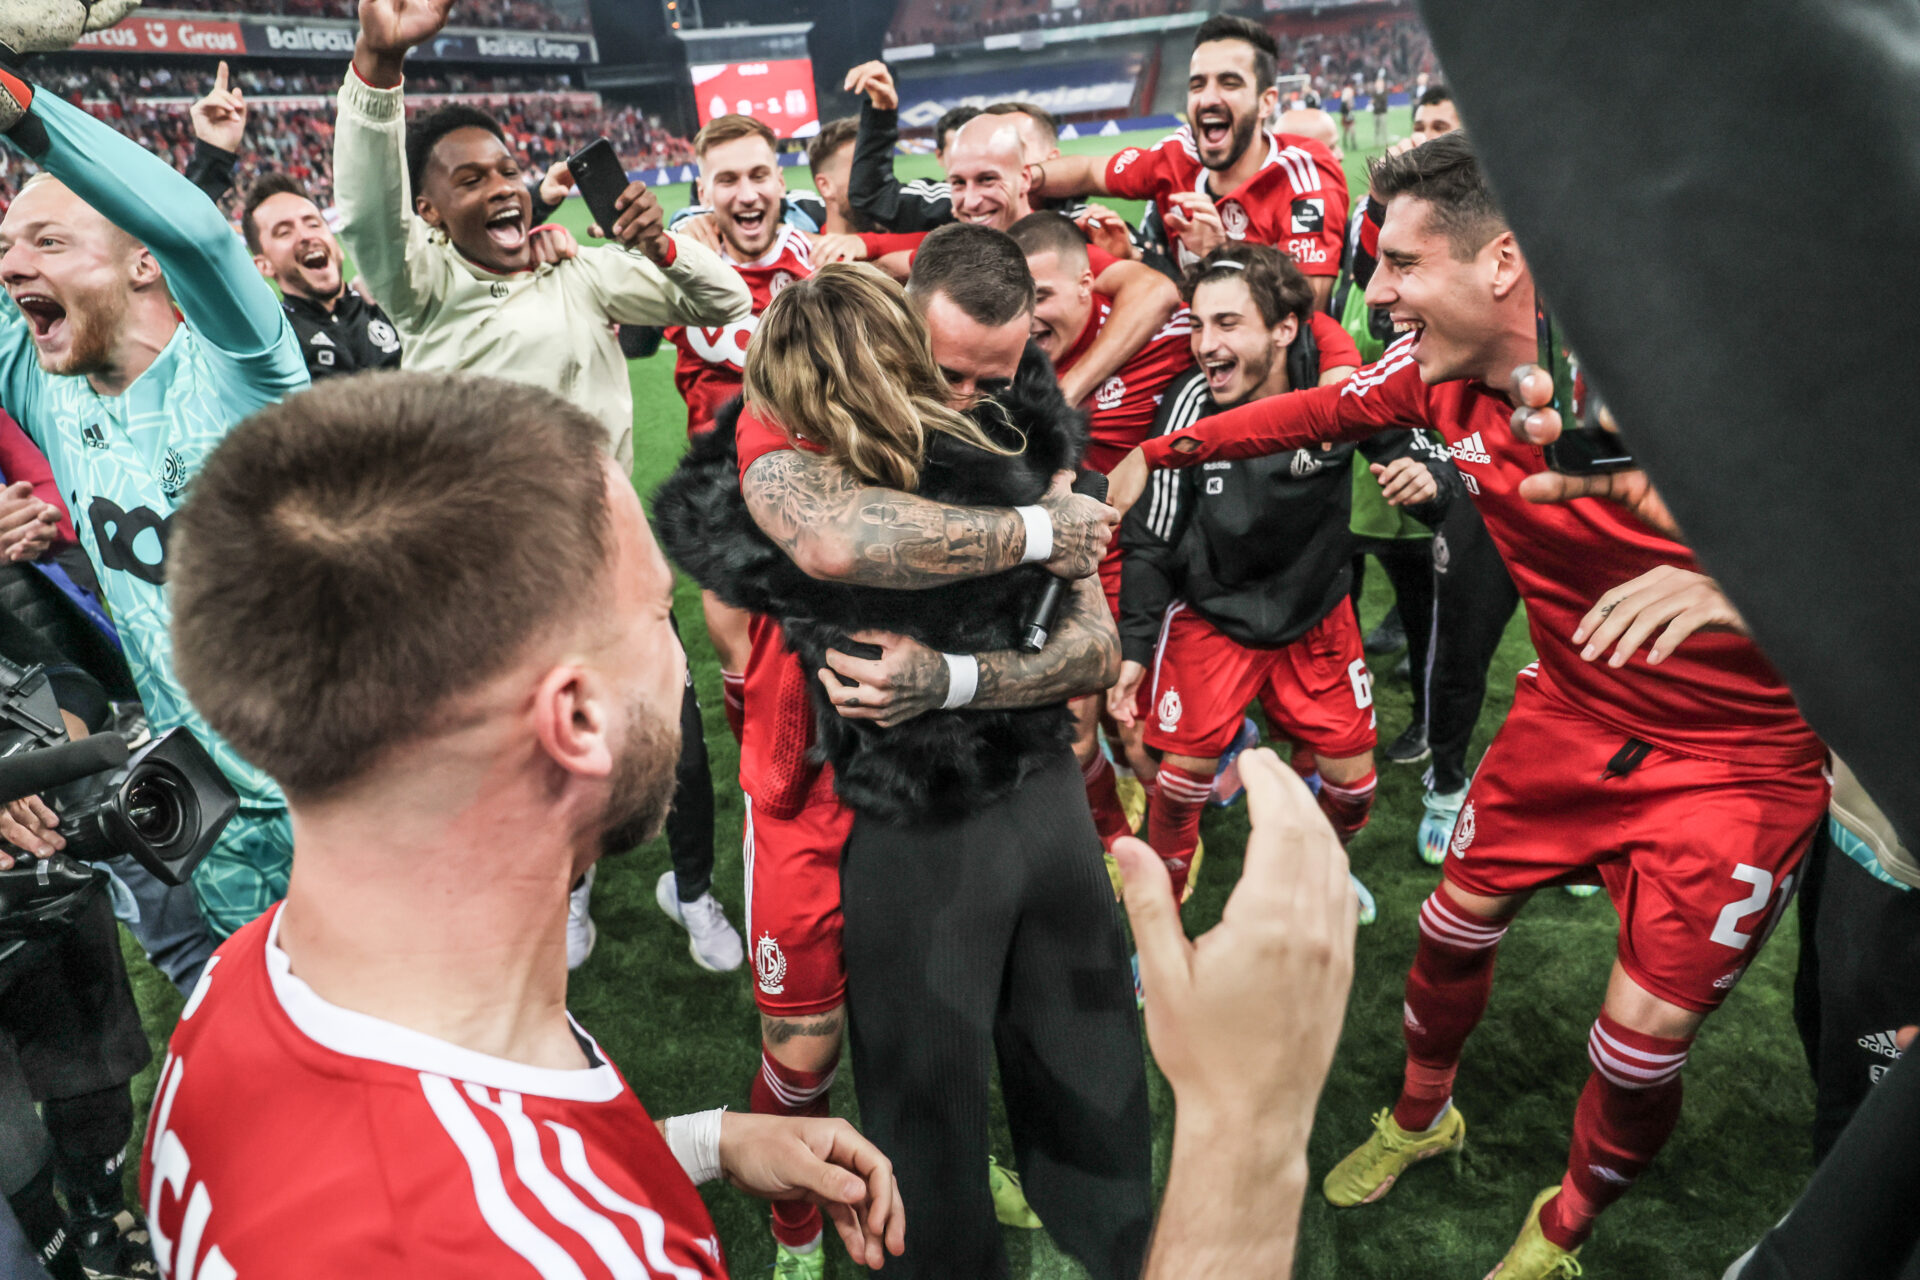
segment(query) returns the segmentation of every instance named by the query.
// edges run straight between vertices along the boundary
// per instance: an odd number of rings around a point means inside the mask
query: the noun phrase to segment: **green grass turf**
[[[1605,985],[1617,921],[1604,896],[1578,901],[1556,891],[1541,895],[1506,938],[1489,1014],[1466,1051],[1457,1093],[1471,1133],[1463,1155],[1419,1168],[1383,1204],[1340,1213],[1310,1193],[1302,1220],[1297,1275],[1311,1280],[1481,1276],[1502,1256],[1534,1192],[1560,1178],[1574,1103],[1588,1073],[1584,1041]],[[1688,1073],[1688,1102],[1678,1132],[1642,1183],[1606,1216],[1583,1257],[1589,1276],[1657,1280],[1715,1276],[1786,1209],[1810,1169],[1811,1092],[1788,1012],[1797,930],[1792,916],[1699,1040]],[[683,935],[653,905],[653,882],[669,865],[662,841],[604,864],[594,896],[599,946],[571,985],[571,1003],[656,1117],[721,1104],[743,1108],[760,1049],[748,970],[712,976],[690,963]],[[1351,846],[1354,866],[1379,899],[1380,921],[1360,933],[1350,1009],[1309,1152],[1315,1181],[1368,1131],[1369,1114],[1394,1099],[1403,1055],[1399,1029],[1403,978],[1416,942],[1415,912],[1438,878],[1413,851],[1421,811],[1419,769],[1384,764],[1372,821]],[[723,719],[717,666],[701,625],[697,590],[682,579],[675,600],[703,705],[717,791],[717,893],[735,924],[742,922],[741,811],[734,744]],[[644,496],[675,463],[683,447],[684,410],[672,387],[672,349],[632,367],[636,417],[635,483]],[[1244,806],[1206,812],[1207,861],[1185,921],[1195,935],[1214,925],[1239,872],[1247,825]],[[735,1276],[765,1274],[773,1256],[763,1207],[728,1189],[706,1191]],[[181,1001],[129,944],[127,949],[156,1058],[134,1087],[143,1122],[164,1044]],[[1521,618],[1514,619],[1495,663],[1473,753],[1476,760],[1509,708],[1514,672],[1532,656]],[[1006,1232],[1016,1277],[1081,1276],[1041,1232]],[[1410,719],[1407,685],[1389,658],[1375,664],[1381,743],[1391,741]],[[1164,1177],[1173,1114],[1171,1095],[1156,1070],[1151,1077],[1157,1177]],[[1385,576],[1375,565],[1368,577],[1361,619],[1370,628],[1391,603]],[[1105,153],[1152,137],[1069,141],[1068,150]],[[850,1070],[843,1068],[834,1108],[857,1122]],[[1371,149],[1346,159],[1355,191],[1360,191]],[[902,159],[904,177],[936,175],[931,158]],[[835,1244],[828,1275],[856,1274]],[[660,192],[669,210],[686,203],[683,185]],[[1002,1125],[994,1140],[1000,1158],[1011,1158]],[[577,201],[560,216],[584,228]],[[912,1205],[909,1214],[938,1214],[940,1205]]]

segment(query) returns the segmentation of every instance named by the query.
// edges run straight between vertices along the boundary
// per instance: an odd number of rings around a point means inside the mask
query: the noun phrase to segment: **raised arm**
[[[976,690],[965,709],[1002,710],[1055,705],[1105,689],[1115,681],[1120,665],[1120,642],[1097,575],[1074,582],[1042,650],[1036,654],[1006,649],[971,655],[977,663]],[[825,659],[834,673],[817,672],[843,718],[872,720],[887,728],[944,706],[950,688],[949,665],[941,654],[912,638],[877,632],[860,632],[849,639],[878,646],[883,652],[879,659],[861,659],[830,648]]]
[[[1111,157],[1080,155],[1063,155],[1029,167],[1031,186],[1029,194],[1031,199],[1055,199],[1077,196],[1111,194],[1106,183],[1106,170]]]
[[[171,295],[190,325],[211,346],[233,355],[256,355],[279,345],[286,322],[275,295],[256,270],[242,242],[206,195],[154,154],[52,93],[35,93],[29,115],[41,125],[46,145],[35,152],[22,143],[32,131],[17,125],[7,136],[101,215],[147,247],[163,271]]]
[[[809,577],[858,585],[915,590],[1000,572],[1026,562],[1027,522],[1017,509],[956,506],[862,483],[833,460],[801,450],[780,449],[753,461],[742,478],[742,493],[754,521]],[[1056,485],[1039,504],[1052,524],[1052,553],[1045,562],[1050,572],[1076,579],[1093,573],[1106,550],[1117,515],[1104,504]]]
[[[889,70],[884,62],[874,61],[853,68],[846,77],[845,91],[864,95],[849,178],[848,199],[854,208],[887,230],[897,232],[929,231],[951,219],[951,200],[945,184],[920,181],[903,185],[895,172],[894,149],[898,139],[898,96]]]
[[[1107,266],[1095,279],[1094,288],[1113,297],[1112,314],[1080,359],[1060,381],[1062,392],[1069,404],[1081,405],[1096,389],[1151,341],[1182,306],[1178,287],[1164,275],[1141,262],[1117,261]]]

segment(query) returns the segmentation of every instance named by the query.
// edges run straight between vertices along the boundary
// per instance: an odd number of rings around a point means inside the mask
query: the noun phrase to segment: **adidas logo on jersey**
[[[1884,1031],[1866,1035],[1859,1038],[1857,1042],[1859,1046],[1869,1051],[1891,1059],[1899,1059],[1902,1055],[1893,1031]]]
[[[1483,465],[1490,464],[1492,460],[1490,455],[1486,449],[1480,432],[1475,432],[1469,436],[1451,445],[1449,452],[1455,460],[1475,463]]]

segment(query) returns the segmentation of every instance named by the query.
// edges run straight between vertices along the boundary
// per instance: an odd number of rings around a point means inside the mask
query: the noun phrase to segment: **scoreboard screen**
[[[818,133],[819,125],[811,58],[690,65],[700,124],[729,113],[747,115],[768,125],[780,139],[808,137]]]

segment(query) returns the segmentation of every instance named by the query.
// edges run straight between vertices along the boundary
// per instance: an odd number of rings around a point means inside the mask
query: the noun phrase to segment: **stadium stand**
[[[457,25],[537,31],[588,32],[591,28],[584,0],[463,0]],[[275,14],[289,17],[355,19],[358,0],[167,0],[144,11],[163,14],[170,10],[226,13]]]

